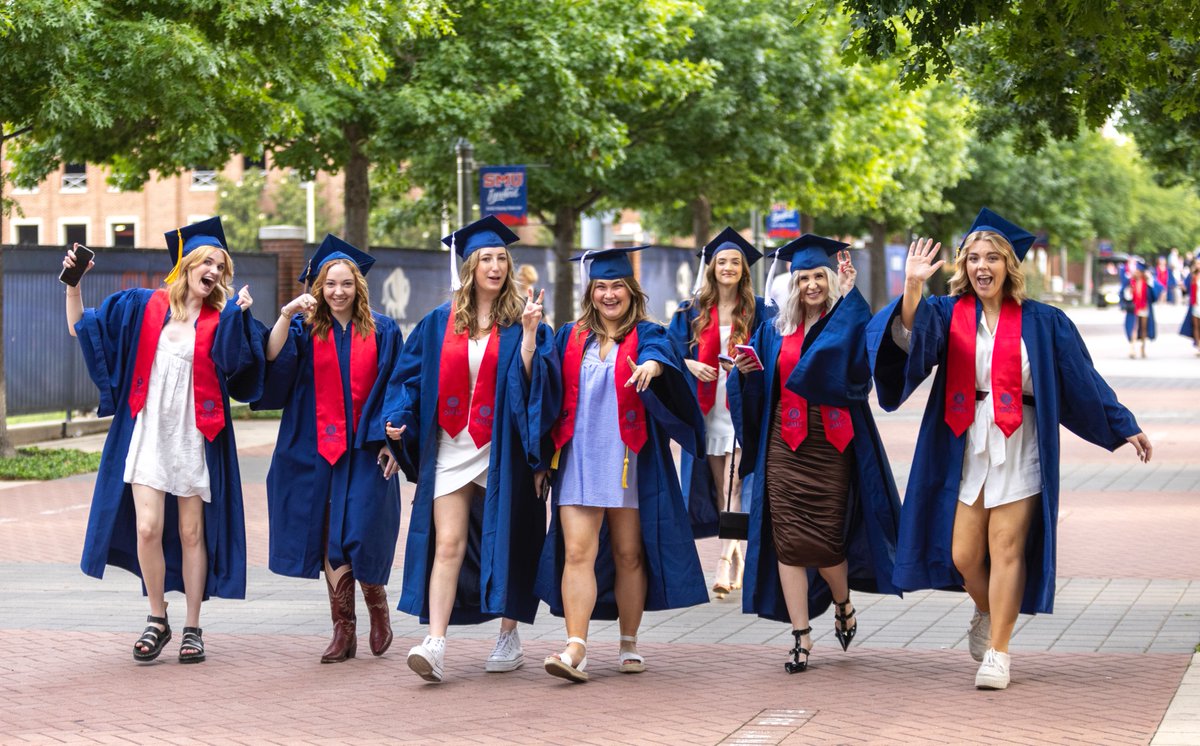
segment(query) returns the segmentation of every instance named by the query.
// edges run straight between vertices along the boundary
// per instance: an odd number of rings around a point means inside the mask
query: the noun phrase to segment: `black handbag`
[[[736,512],[731,510],[731,505],[734,471],[734,460],[731,453],[730,458],[730,472],[727,481],[727,499],[725,510],[719,512],[718,537],[723,540],[744,540],[748,539],[749,514],[745,512]]]

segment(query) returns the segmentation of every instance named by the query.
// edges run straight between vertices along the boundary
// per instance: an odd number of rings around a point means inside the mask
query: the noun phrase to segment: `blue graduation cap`
[[[960,253],[964,247],[967,236],[978,231],[990,231],[998,233],[1006,238],[1012,246],[1018,262],[1023,261],[1029,249],[1035,241],[1035,235],[1006,220],[986,207],[981,209],[959,247]]]
[[[166,245],[172,261],[172,269],[164,281],[169,284],[177,278],[179,266],[184,256],[197,248],[204,246],[213,246],[227,251],[227,244],[220,217],[216,216],[164,233]]]
[[[454,291],[461,287],[455,256],[456,254],[465,261],[476,250],[489,247],[505,247],[518,241],[519,237],[494,215],[488,215],[442,238],[441,242],[450,248],[451,287]]]
[[[812,269],[822,266],[835,269],[836,265],[832,258],[839,251],[849,249],[849,244],[825,237],[812,234],[803,234],[802,236],[775,250],[772,255],[773,261],[765,281],[765,286],[769,287],[769,283],[774,275],[776,266],[780,260],[790,262],[790,272]],[[771,304],[775,303],[771,297]]]
[[[751,243],[747,241],[735,230],[731,227],[726,227],[696,254],[701,259],[693,292],[693,294],[697,293],[703,283],[706,264],[712,262],[717,253],[731,249],[739,251],[744,255],[746,266],[751,266],[763,256]]]
[[[347,260],[355,264],[363,275],[367,274],[375,262],[375,258],[332,234],[328,234],[308,262],[297,281],[301,283],[309,283],[314,281],[324,265],[332,261],[340,259]]]
[[[635,276],[629,254],[634,253],[650,247],[646,245],[631,247],[608,248],[584,252],[578,256],[573,257],[569,260],[581,262],[580,277],[581,287],[586,287],[589,279],[616,280]]]

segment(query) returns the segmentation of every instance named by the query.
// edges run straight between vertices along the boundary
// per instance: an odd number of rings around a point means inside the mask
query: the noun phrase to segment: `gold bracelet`
[[[522,345],[521,348],[522,351],[532,353],[536,352],[536,347],[534,348],[527,348]]]

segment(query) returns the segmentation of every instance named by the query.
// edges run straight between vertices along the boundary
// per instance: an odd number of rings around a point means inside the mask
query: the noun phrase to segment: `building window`
[[[17,225],[16,228],[16,243],[19,245],[37,245],[39,242],[39,227],[36,225]]]
[[[191,189],[194,191],[215,191],[217,188],[217,179],[218,171],[202,167],[197,167],[192,170],[191,183]]]
[[[264,155],[256,159],[252,158],[249,156],[243,156],[243,171],[258,170],[266,170],[266,156]]]
[[[64,224],[63,227],[65,245],[70,246],[75,243],[86,244],[87,240],[87,224]]]
[[[118,222],[111,225],[111,234],[110,246],[118,248],[134,248],[136,234],[134,222]]]
[[[87,188],[87,181],[86,164],[82,163],[67,163],[64,169],[61,191],[65,193],[77,193],[86,192]]]

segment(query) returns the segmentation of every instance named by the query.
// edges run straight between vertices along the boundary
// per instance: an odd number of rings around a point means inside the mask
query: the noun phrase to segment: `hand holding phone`
[[[761,370],[763,366],[759,357],[755,349],[749,345],[739,344],[734,346],[738,353],[738,359],[737,366],[741,372],[746,373]]]
[[[75,243],[63,261],[63,268],[59,276],[59,280],[68,286],[76,287],[83,275],[91,267],[95,253],[84,245]]]

